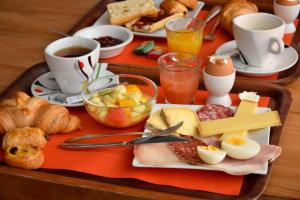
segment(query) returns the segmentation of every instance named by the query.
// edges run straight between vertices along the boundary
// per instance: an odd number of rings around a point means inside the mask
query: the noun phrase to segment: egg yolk
[[[210,146],[202,146],[200,147],[206,150],[213,151],[219,151],[220,149],[212,145],[208,145]]]
[[[230,144],[237,145],[242,145],[246,143],[246,140],[242,138],[232,137],[228,138],[224,141]]]

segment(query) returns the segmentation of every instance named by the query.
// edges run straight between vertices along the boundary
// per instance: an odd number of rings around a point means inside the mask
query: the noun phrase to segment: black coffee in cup
[[[63,57],[67,58],[78,57],[85,55],[91,52],[93,50],[85,47],[79,46],[70,46],[72,47],[67,47],[59,50],[54,53],[55,56]]]

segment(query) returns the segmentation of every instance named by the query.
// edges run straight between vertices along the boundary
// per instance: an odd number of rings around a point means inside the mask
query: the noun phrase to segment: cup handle
[[[277,55],[282,53],[284,49],[284,44],[283,40],[276,38],[271,38],[269,44],[269,51],[272,53]],[[274,44],[276,43],[278,48],[276,49],[274,49]]]

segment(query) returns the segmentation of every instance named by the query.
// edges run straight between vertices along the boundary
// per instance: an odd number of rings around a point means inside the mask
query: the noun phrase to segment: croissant
[[[3,136],[2,142],[2,146],[3,150],[5,150],[10,147],[14,146],[25,145],[31,145],[40,148],[44,148],[47,143],[44,132],[41,129],[33,127],[27,127],[23,128],[18,128],[8,132]]]
[[[245,14],[258,12],[258,9],[256,5],[252,3],[245,0],[232,0],[227,4],[225,6],[221,14],[221,19],[220,23],[222,27],[223,28],[228,31],[228,32],[233,33],[233,19],[238,16],[241,15]]]
[[[65,107],[58,105],[50,104],[45,100],[41,99],[37,97],[29,97],[26,93],[22,92],[15,92],[11,98],[3,100],[0,104],[0,136],[16,128],[31,127],[37,127],[49,134],[60,133],[68,133],[81,128],[81,123],[78,117],[69,114],[69,111]]]

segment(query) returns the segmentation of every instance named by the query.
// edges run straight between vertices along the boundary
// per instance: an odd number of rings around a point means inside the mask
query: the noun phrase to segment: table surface
[[[31,66],[44,60],[43,49],[51,42],[61,37],[48,31],[48,27],[52,27],[63,32],[68,32],[84,15],[90,9],[98,2],[95,0],[50,0],[52,1],[28,0],[24,1],[20,0],[0,0],[0,58],[0,92],[2,91],[22,73]],[[292,92],[293,101],[283,132],[280,144],[283,150],[281,155],[274,164],[269,182],[264,192],[264,197],[269,199],[269,196],[283,198],[300,198],[300,133],[298,132],[300,129],[300,79],[285,87]]]

